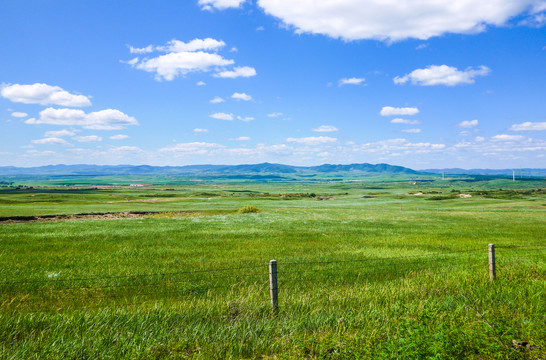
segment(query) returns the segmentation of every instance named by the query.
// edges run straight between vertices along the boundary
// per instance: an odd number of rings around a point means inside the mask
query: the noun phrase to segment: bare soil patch
[[[108,212],[86,213],[68,214],[48,215],[26,216],[18,216],[0,217],[0,223],[37,222],[71,221],[74,220],[106,220],[129,219],[151,217],[187,217],[213,215],[200,211],[180,211],[172,212],[168,211],[158,212],[129,211],[125,212]]]

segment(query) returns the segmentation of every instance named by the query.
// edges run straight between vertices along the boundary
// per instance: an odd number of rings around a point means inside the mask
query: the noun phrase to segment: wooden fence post
[[[275,313],[278,309],[278,297],[277,274],[277,265],[276,260],[271,260],[269,264],[269,274],[270,286],[271,308]]]
[[[488,248],[489,262],[489,273],[490,279],[491,281],[495,280],[496,276],[496,272],[495,253],[495,245],[493,244],[489,244]]]

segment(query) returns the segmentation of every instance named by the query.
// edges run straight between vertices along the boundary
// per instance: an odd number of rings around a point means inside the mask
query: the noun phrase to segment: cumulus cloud
[[[37,83],[30,85],[26,85],[16,84],[3,86],[0,91],[1,96],[8,99],[13,102],[29,104],[54,105],[73,107],[83,107],[92,105],[89,98],[83,95],[72,94],[62,89],[61,87],[48,85],[43,83]]]
[[[400,118],[395,118],[391,120],[390,123],[397,124],[405,124],[414,125],[419,124],[421,123],[417,120],[412,120]]]
[[[198,86],[204,86],[207,84],[203,81],[199,81],[195,84]]]
[[[227,59],[217,53],[222,48],[226,45],[223,41],[210,38],[200,39],[197,38],[187,42],[174,39],[161,46],[154,46],[150,45],[142,49],[130,47],[130,52],[142,54],[161,53],[165,54],[158,54],[154,57],[135,58],[125,62],[135,68],[155,74],[156,80],[162,80],[171,81],[180,76],[184,76],[189,73],[196,72],[209,72],[214,70],[218,73],[214,76],[221,77],[227,77],[252,76],[256,75],[255,69],[250,67],[237,67],[232,70],[225,70],[226,66],[234,64],[234,60]],[[201,87],[206,84],[201,81],[196,84]]]
[[[61,138],[52,137],[48,137],[46,138],[34,140],[30,141],[34,144],[43,144],[47,145],[56,144],[65,145],[69,145],[70,143],[65,140]]]
[[[117,134],[119,135],[114,135],[109,137],[109,139],[114,140],[123,140],[129,138],[129,136],[124,134]]]
[[[239,137],[233,140],[240,141],[247,141],[251,140],[251,138],[247,136],[243,136]]]
[[[76,131],[63,129],[64,130],[52,131],[47,131],[44,135],[44,137],[57,137],[55,138],[69,136],[74,136],[76,135]]]
[[[86,129],[103,130],[118,130],[130,125],[137,125],[138,123],[134,117],[129,116],[118,110],[110,109],[95,112],[87,113],[81,110],[62,108],[60,109],[48,108],[40,112],[40,118],[32,118],[25,121],[28,124],[44,124],[70,126],[81,126]]]
[[[393,80],[395,84],[404,84],[408,82],[414,85],[431,86],[437,85],[454,86],[464,84],[471,84],[475,82],[474,78],[478,76],[483,76],[490,73],[490,69],[485,66],[481,66],[476,69],[470,67],[462,71],[457,69],[457,68],[445,65],[432,65],[422,69],[417,69],[401,77],[396,76]]]
[[[246,0],[199,0],[198,3],[202,8],[204,10],[212,10],[212,8],[218,9],[219,10],[223,10],[229,8],[237,8],[241,6]]]
[[[23,112],[12,112],[11,115],[13,117],[19,118],[23,118],[28,116],[28,114]]]
[[[252,100],[252,96],[249,95],[245,93],[240,93],[234,92],[231,97],[234,99],[239,100],[248,101]]]
[[[215,77],[224,78],[251,77],[257,75],[257,74],[256,70],[252,67],[245,66],[241,67],[236,67],[232,70],[224,71],[222,71],[214,75]]]
[[[291,0],[258,0],[258,4],[267,13],[280,19],[286,24],[295,28],[298,33],[322,34],[335,38],[341,38],[346,40],[373,39],[389,41],[396,41],[409,38],[424,39],[449,33],[468,34],[483,32],[490,26],[501,26],[517,15],[536,17],[543,10],[544,0],[521,0],[517,1],[495,0],[484,1],[476,0],[466,0],[454,2],[450,0],[431,0],[395,2],[387,2],[379,0],[304,0],[295,2]]]
[[[243,121],[247,122],[249,121],[253,121],[254,119],[254,117],[247,117],[237,116],[237,119]]]
[[[225,101],[223,98],[217,96],[215,97],[209,101],[210,103],[214,104],[226,102]]]
[[[290,143],[295,143],[309,145],[315,145],[333,143],[337,142],[337,138],[330,137],[324,136],[321,136],[317,137],[312,137],[294,138],[290,137],[285,140]]]
[[[524,122],[524,123],[512,125],[509,130],[514,131],[545,131],[546,129],[546,122]]]
[[[192,131],[195,133],[208,133],[209,131],[208,129],[200,128],[196,128]]]
[[[202,50],[210,51],[214,50],[218,50],[226,45],[224,41],[214,39],[210,38],[200,39],[196,38],[188,42],[184,42],[179,40],[174,39],[168,42],[166,46],[160,46],[156,47],[156,50],[170,52],[192,52]]]
[[[349,85],[360,85],[364,83],[365,82],[365,78],[359,78],[353,77],[351,78],[343,78],[339,80],[338,85],[338,86]]]
[[[273,117],[271,118],[279,117],[283,116],[283,113],[281,112],[274,112],[266,115],[269,117]]]
[[[102,141],[103,138],[99,136],[95,135],[90,135],[86,136],[77,136],[73,137],[73,139],[79,142],[98,142]]]
[[[330,125],[322,125],[316,128],[312,129],[312,131],[319,132],[334,132],[338,131],[338,128],[335,127]]]
[[[224,120],[230,121],[234,119],[234,118],[233,114],[229,114],[220,112],[219,113],[215,113],[210,115],[210,117],[215,119]]]
[[[380,112],[381,117],[382,116],[388,116],[409,115],[414,115],[419,113],[419,109],[415,107],[398,107],[384,106]]]
[[[463,121],[457,124],[458,127],[465,128],[473,128],[479,125],[479,121],[477,120],[469,120],[471,121],[466,120],[468,121]]]
[[[212,68],[218,66],[223,66],[233,64],[234,60],[228,60],[217,54],[200,51],[194,52],[189,52],[173,52],[146,60],[143,60],[133,65],[138,69],[157,74],[156,79],[170,81],[179,76],[183,76],[190,72],[204,71],[208,71]]]

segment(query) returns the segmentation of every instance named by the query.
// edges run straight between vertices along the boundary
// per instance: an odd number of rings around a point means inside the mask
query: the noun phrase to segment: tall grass
[[[0,224],[0,358],[34,358],[55,359],[78,358],[116,359],[127,358],[192,358],[215,359],[238,358],[316,359],[393,358],[538,358],[546,356],[546,264],[543,195],[521,199],[491,199],[481,198],[441,200],[442,204],[408,195],[407,189],[373,190],[375,198],[362,198],[362,189],[337,190],[324,187],[310,189],[318,195],[336,199],[319,201],[304,197],[294,200],[255,198],[245,195],[209,197],[170,203],[127,203],[122,206],[158,208],[169,212],[140,219],[11,223]],[[279,313],[273,314],[269,306],[268,260],[277,259],[279,275]],[[487,274],[487,243],[497,244],[497,280],[492,283]],[[529,342],[541,348],[524,352],[513,347],[512,340]],[[260,207],[260,213],[235,214],[243,204]],[[180,210],[205,211],[194,217],[177,216]],[[113,205],[95,202],[93,206],[103,210]],[[29,212],[40,204],[25,203]],[[74,203],[60,209],[78,209]]]

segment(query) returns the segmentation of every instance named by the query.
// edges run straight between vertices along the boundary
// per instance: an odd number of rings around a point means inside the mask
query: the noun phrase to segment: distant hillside
[[[360,164],[340,165],[334,165],[326,164],[318,166],[307,168],[312,171],[323,172],[337,172],[358,171],[376,173],[397,173],[414,174],[418,174],[418,172],[414,170],[407,168],[399,166],[395,166],[387,164],[376,164],[376,165],[365,163]]]
[[[379,164],[375,165],[365,163],[361,164],[339,165],[326,164],[318,166],[304,167],[269,163],[230,165],[198,165],[176,166],[122,165],[52,165],[26,168],[18,167],[0,167],[0,176],[60,176],[64,175],[77,176],[98,176],[121,175],[165,175],[188,174],[232,175],[247,174],[290,174],[316,172],[325,173],[352,172],[375,173],[419,174],[420,173],[408,168],[386,164]]]

